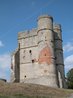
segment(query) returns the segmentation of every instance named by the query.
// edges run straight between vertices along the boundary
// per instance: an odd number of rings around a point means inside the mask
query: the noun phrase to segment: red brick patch
[[[39,55],[39,59],[38,60],[39,64],[41,64],[45,62],[48,64],[51,64],[52,60],[51,59],[52,54],[50,49],[47,45],[46,47],[42,49]]]

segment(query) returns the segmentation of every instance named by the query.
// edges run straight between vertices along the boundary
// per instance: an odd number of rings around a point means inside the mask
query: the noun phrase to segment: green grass
[[[53,88],[45,86],[32,84],[17,83],[4,83],[0,82],[0,98],[68,98],[68,96],[70,96],[73,92],[73,90],[61,89],[57,88]]]

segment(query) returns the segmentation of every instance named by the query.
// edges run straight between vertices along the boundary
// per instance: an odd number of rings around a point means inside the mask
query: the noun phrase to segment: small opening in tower
[[[45,55],[46,57],[46,54]]]
[[[18,47],[20,48],[20,43],[18,43]]]
[[[26,78],[26,74],[24,77]]]
[[[32,63],[34,63],[34,59],[33,58]]]
[[[32,53],[31,49],[30,51],[29,49],[29,53]]]
[[[45,40],[46,42],[46,38],[45,36]]]
[[[58,64],[55,65],[58,66]]]
[[[55,61],[57,58],[58,57],[55,57]]]

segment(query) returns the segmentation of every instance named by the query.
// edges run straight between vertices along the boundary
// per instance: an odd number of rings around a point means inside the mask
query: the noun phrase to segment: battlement
[[[58,30],[61,30],[61,24],[55,24],[57,23],[53,24],[53,29],[56,30],[54,29]]]
[[[37,35],[37,29],[31,29],[33,30],[29,30],[21,32],[18,33],[18,39],[25,38]]]
[[[42,15],[40,16],[39,16],[37,21],[39,21],[41,19],[48,18],[52,19],[53,22],[53,17],[49,15]]]

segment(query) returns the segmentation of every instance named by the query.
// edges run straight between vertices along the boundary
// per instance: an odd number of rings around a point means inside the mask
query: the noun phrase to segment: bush
[[[67,85],[69,89],[73,89],[73,68],[69,70],[67,74]]]

